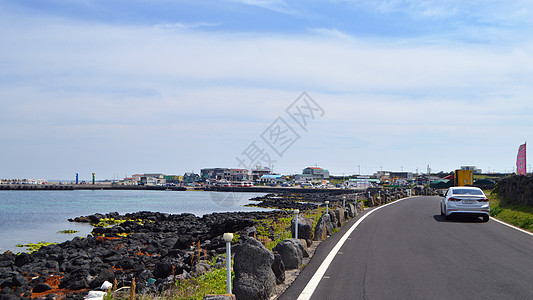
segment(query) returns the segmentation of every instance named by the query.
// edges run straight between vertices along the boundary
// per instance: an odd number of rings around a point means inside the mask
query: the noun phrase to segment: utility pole
[[[430,178],[431,170],[429,164],[427,165],[427,169],[428,179],[427,177],[428,181],[428,188],[430,185]]]

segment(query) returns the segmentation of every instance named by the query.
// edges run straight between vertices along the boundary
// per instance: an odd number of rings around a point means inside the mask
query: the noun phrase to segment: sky
[[[533,1],[342,0],[304,1],[280,0],[0,0],[0,178],[74,179],[75,172],[88,181],[93,171],[98,179],[110,179],[151,172],[178,174],[213,167],[239,168],[252,165],[273,166],[275,173],[294,174],[311,165],[326,168],[334,175],[371,174],[379,170],[425,172],[429,164],[432,170],[448,172],[469,164],[490,172],[513,172],[519,145],[533,139]]]

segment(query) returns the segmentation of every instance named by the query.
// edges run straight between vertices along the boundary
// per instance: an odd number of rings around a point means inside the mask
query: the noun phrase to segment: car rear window
[[[456,195],[483,195],[483,193],[481,190],[473,189],[453,189],[453,194]]]

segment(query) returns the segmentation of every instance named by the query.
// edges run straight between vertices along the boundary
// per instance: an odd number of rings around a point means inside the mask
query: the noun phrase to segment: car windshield
[[[481,190],[473,189],[453,189],[453,194],[456,195],[483,195],[483,193]]]

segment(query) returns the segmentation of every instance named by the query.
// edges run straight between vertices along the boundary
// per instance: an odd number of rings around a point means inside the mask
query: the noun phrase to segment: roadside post
[[[295,214],[295,239],[298,239],[298,221],[299,209],[296,209],[294,210]]]
[[[343,209],[345,209],[346,196],[343,196]]]
[[[231,242],[233,239],[233,234],[231,233],[223,233],[223,238],[226,243],[226,258],[227,278],[227,294],[231,294],[231,266]]]
[[[329,202],[330,201],[325,201],[326,207],[326,214],[330,213],[329,212],[328,208]]]

